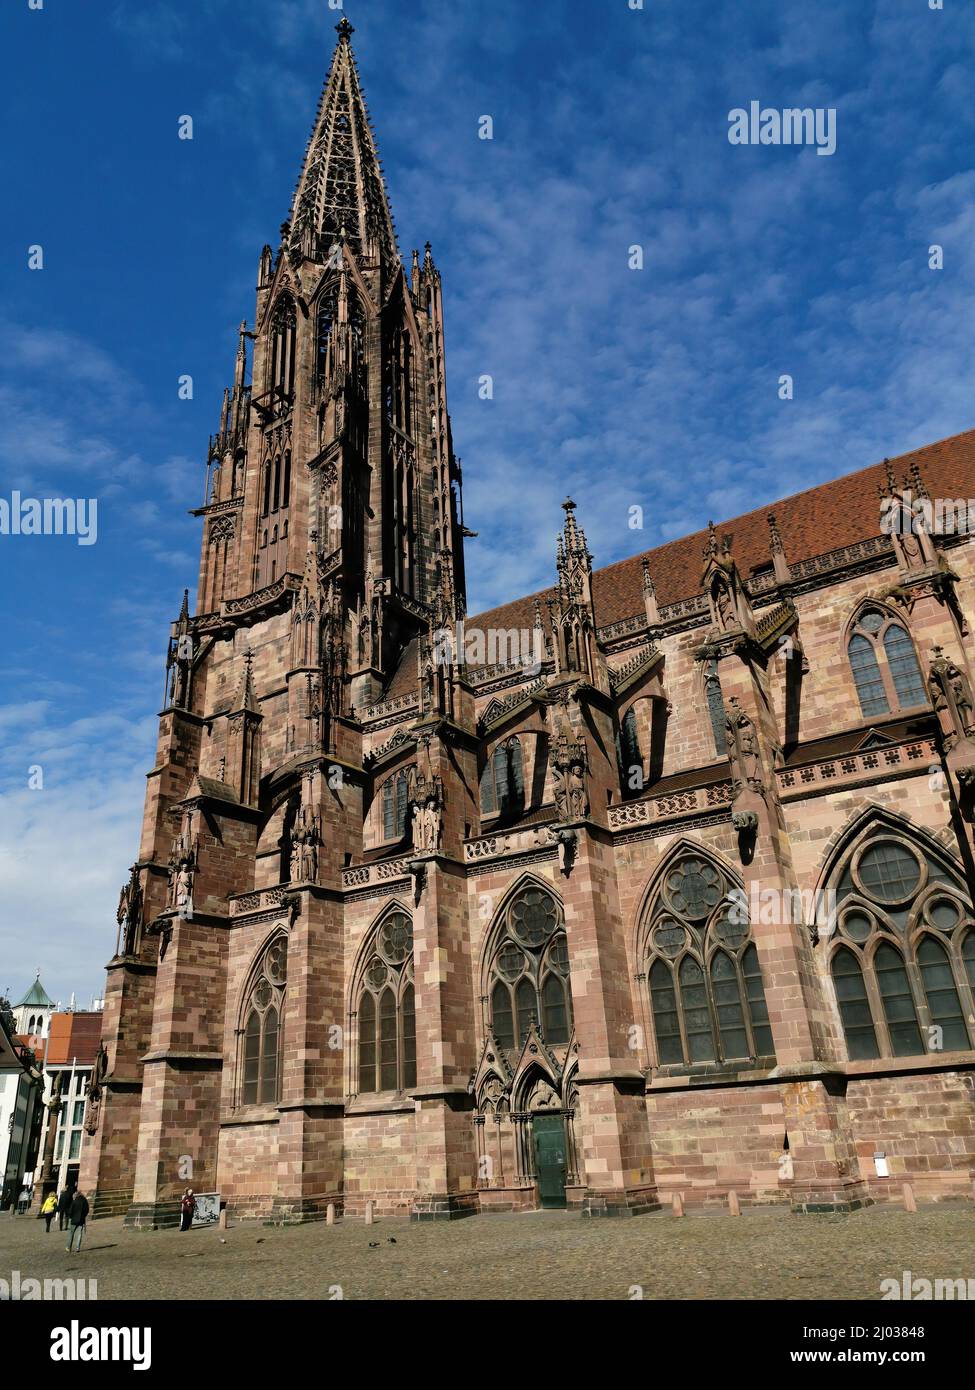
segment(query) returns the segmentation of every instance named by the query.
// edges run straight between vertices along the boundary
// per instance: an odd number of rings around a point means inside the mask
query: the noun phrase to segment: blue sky
[[[972,396],[975,307],[975,110],[970,99],[975,13],[963,0],[856,0],[645,0],[641,11],[624,0],[345,0],[404,254],[430,238],[445,284],[449,405],[464,469],[471,609],[479,609],[551,582],[560,500],[571,491],[599,564],[975,424]],[[52,995],[97,992],[113,944],[117,891],[134,856],[162,686],[167,624],[195,582],[205,450],[232,367],[238,321],[252,318],[258,253],[285,219],[342,11],[323,0],[50,0],[4,0],[1,33],[4,194],[0,215],[0,495],[96,497],[99,541],[85,548],[66,537],[0,537],[4,639],[0,708],[0,990],[23,991],[38,966]],[[755,99],[770,107],[836,107],[837,151],[728,144],[728,112]],[[44,246],[44,270],[27,270],[27,247]],[[944,246],[944,270],[928,269],[928,246]],[[193,375],[194,400],[178,400],[178,377]],[[193,115],[194,140],[176,139],[181,115]],[[779,400],[778,379],[794,376],[795,400]],[[644,506],[645,530],[628,529],[631,505]],[[480,375],[494,377],[494,400],[478,399]],[[493,116],[494,140],[477,139],[480,116]],[[43,768],[43,789],[28,789],[28,767]],[[632,245],[644,248],[645,269],[628,268]]]

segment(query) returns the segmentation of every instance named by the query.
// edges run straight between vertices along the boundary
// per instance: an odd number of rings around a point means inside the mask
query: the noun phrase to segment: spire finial
[[[923,480],[917,460],[915,459],[911,464],[908,477],[911,485],[916,496],[927,499],[928,495],[927,489]]]
[[[344,16],[335,27],[339,36],[340,42],[348,42],[355,31],[347,17]]]

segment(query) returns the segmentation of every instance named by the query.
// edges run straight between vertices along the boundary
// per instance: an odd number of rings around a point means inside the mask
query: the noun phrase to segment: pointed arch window
[[[841,1018],[852,1060],[873,1059],[880,1057],[876,1034],[860,961],[852,951],[842,946],[835,954],[831,963],[832,976]]]
[[[282,1022],[287,979],[287,939],[282,936],[272,941],[263,954],[243,1009],[241,1073],[239,1093],[241,1105],[274,1104],[280,1099]]]
[[[624,717],[617,738],[617,756],[621,787],[624,796],[643,789],[643,757],[640,745],[636,711],[632,705]]]
[[[391,344],[387,378],[386,407],[390,419],[405,434],[410,435],[412,420],[412,345],[409,333],[405,330],[395,335]]]
[[[387,915],[379,926],[359,985],[356,1014],[357,1034],[356,1085],[357,1093],[402,1092],[416,1086],[416,1043],[415,998],[413,979],[413,923],[406,913],[398,909]]]
[[[488,761],[481,778],[481,810],[484,815],[513,813],[524,807],[524,765],[521,741],[516,736],[497,745]]]
[[[830,970],[843,1030],[851,1060],[966,1050],[975,1047],[973,980],[975,952],[972,909],[961,872],[929,842],[881,823],[860,834],[830,876],[836,896],[836,934]]]
[[[761,969],[748,920],[743,896],[720,865],[701,855],[685,850],[664,874],[647,910],[646,973],[657,1066],[680,1066],[746,1059],[773,1059],[774,1049]]]
[[[262,516],[268,516],[270,512],[271,484],[272,476],[272,465],[270,459],[265,464],[264,468],[263,487]]]
[[[718,670],[718,662],[714,659],[709,659],[705,669],[705,694],[716,754],[721,757],[727,756],[727,740],[726,713]]]
[[[499,1046],[509,1050],[520,1048],[527,1039],[533,1020],[545,1041],[554,1046],[568,1043],[573,1026],[568,951],[562,907],[553,894],[540,885],[530,883],[518,891],[507,904],[488,974],[488,996],[490,1007],[490,1025]]]
[[[381,788],[382,828],[382,838],[385,843],[400,841],[406,833],[407,815],[409,800],[409,773],[404,769],[386,779]]]
[[[338,317],[338,281],[333,281],[322,294],[319,299],[316,320],[316,377],[320,384],[331,376],[333,367],[334,339],[334,332]]]
[[[859,614],[848,641],[848,656],[863,716],[867,718],[927,704],[927,697],[913,643],[905,627],[881,607],[868,606]]]
[[[970,931],[965,935],[962,951],[962,960],[969,986],[975,994],[975,931]]]
[[[295,372],[296,312],[294,302],[286,294],[275,309],[271,324],[271,333],[268,390],[277,396],[290,400],[294,390]]]

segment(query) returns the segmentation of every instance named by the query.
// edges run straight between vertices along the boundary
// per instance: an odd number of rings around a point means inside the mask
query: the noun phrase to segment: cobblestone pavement
[[[119,1218],[90,1224],[83,1253],[68,1255],[56,1227],[46,1236],[41,1220],[0,1214],[0,1280],[19,1269],[21,1278],[96,1278],[98,1299],[327,1299],[338,1285],[345,1299],[628,1299],[639,1285],[645,1298],[824,1299],[828,1298],[879,1299],[881,1280],[911,1270],[916,1277],[975,1279],[975,1205],[923,1209],[915,1215],[891,1208],[874,1208],[849,1216],[795,1216],[783,1211],[750,1211],[738,1218],[722,1214],[676,1218],[668,1212],[627,1220],[590,1221],[558,1212],[481,1216],[450,1223],[413,1224],[400,1220],[275,1228],[250,1225],[197,1231],[126,1232]]]

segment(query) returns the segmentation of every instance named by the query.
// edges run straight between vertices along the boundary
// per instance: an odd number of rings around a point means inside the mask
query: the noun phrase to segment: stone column
[[[471,966],[467,933],[467,887],[465,865],[445,856],[429,853],[414,861],[422,876],[413,917],[417,1039],[416,1136],[416,1194],[412,1214],[414,1219],[451,1219],[477,1212],[475,1158],[471,1141],[471,1113],[474,1101],[467,1088],[475,1062],[470,1024]]]
[[[608,833],[586,822],[564,827],[576,835],[570,872],[562,882],[575,1032],[579,1044],[580,1064],[576,1079],[579,1097],[580,1179],[586,1187],[581,1210],[588,1216],[630,1216],[655,1209],[659,1205],[655,1188],[645,1094],[645,1078],[628,1046],[634,1018],[611,839]]]
[[[277,1188],[271,1219],[283,1223],[322,1219],[330,1202],[341,1210],[343,1199],[344,1033],[343,1000],[344,983],[343,954],[344,939],[341,895],[333,890],[307,887],[300,890],[288,942],[288,985],[283,1023],[282,1090],[279,1106]]]
[[[822,983],[813,955],[814,923],[804,921],[786,826],[775,779],[778,739],[765,671],[754,652],[739,658],[727,652],[721,675],[726,711],[733,789],[732,820],[738,835],[741,868],[747,903],[779,903],[779,911],[751,913],[751,932],[760,960],[779,1075],[784,1081],[781,1092],[786,1111],[793,1172],[789,1190],[795,1211],[848,1210],[867,1200],[846,1122],[845,1085],[835,1066],[835,1034]]]

